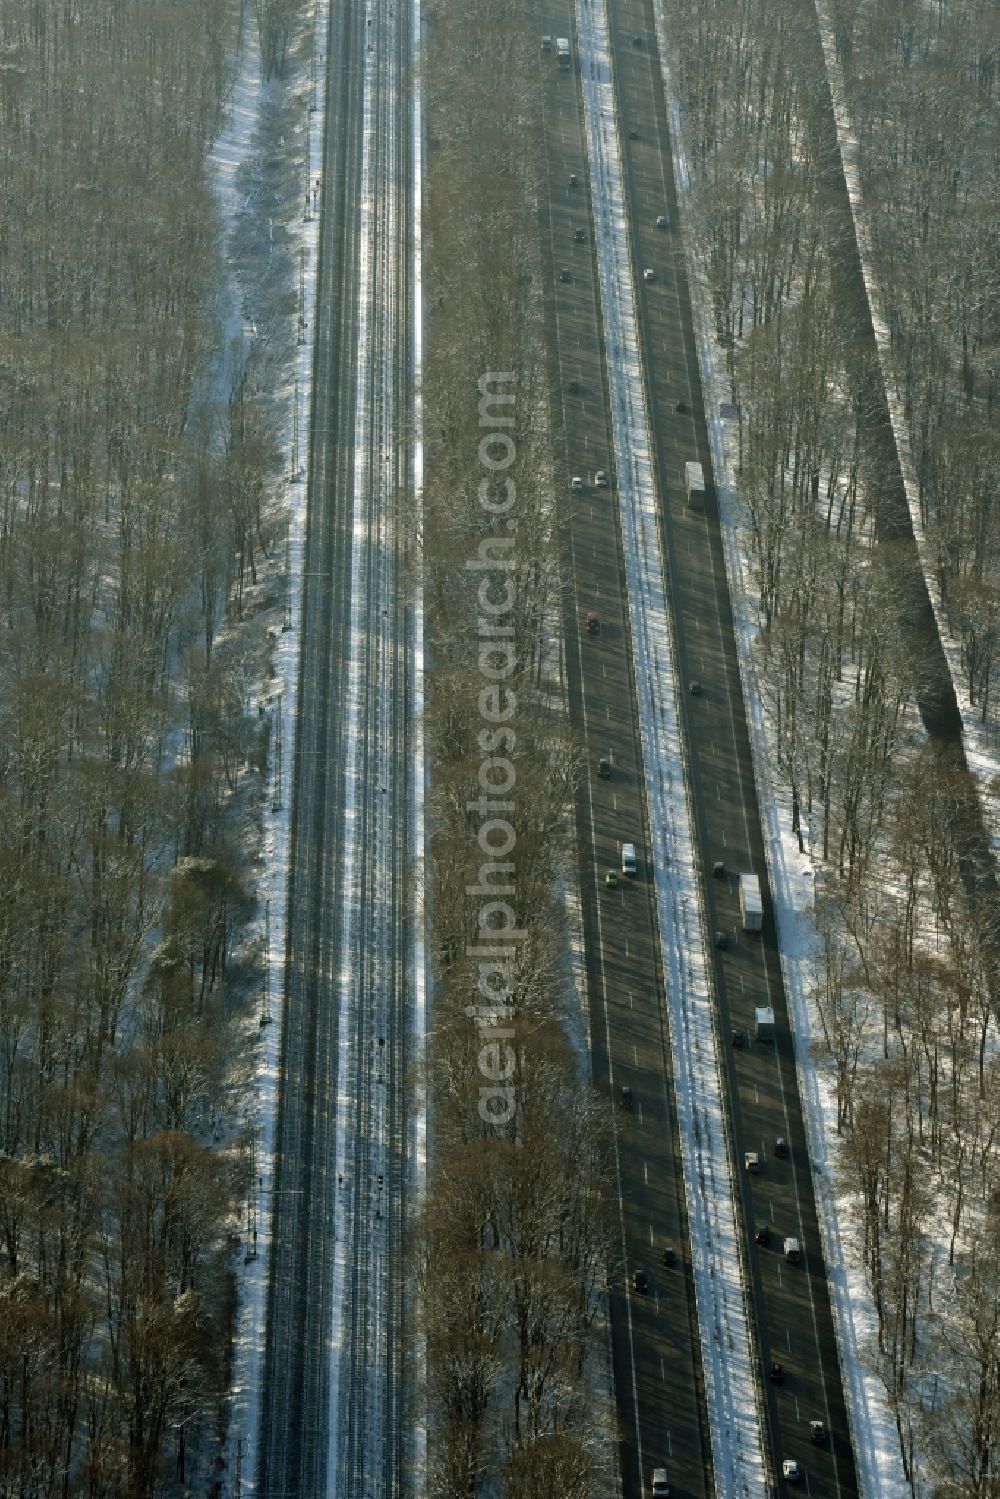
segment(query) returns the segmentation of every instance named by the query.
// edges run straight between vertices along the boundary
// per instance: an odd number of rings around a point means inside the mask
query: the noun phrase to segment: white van
[[[635,845],[630,842],[624,842],[621,846],[621,866],[623,874],[635,876],[636,872],[636,856]]]
[[[785,1237],[783,1247],[785,1260],[791,1263],[799,1263],[801,1259],[801,1251],[798,1239],[793,1237]]]

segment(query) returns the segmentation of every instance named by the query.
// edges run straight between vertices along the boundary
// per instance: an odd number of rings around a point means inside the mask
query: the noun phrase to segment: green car
[[[617,873],[614,869],[610,869],[606,872],[605,881],[606,885],[610,888],[616,888],[619,883],[619,878]]]

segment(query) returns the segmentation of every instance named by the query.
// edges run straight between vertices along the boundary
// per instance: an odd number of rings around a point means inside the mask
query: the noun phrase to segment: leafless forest
[[[429,138],[428,197],[427,495],[422,549],[428,618],[428,751],[434,765],[430,901],[435,979],[434,1026],[426,1068],[433,1123],[427,1202],[415,1251],[428,1358],[428,1405],[434,1429],[428,1491],[437,1497],[471,1493],[487,1479],[511,1499],[585,1499],[607,1492],[614,1449],[603,1419],[602,1326],[594,1323],[613,1246],[606,1202],[610,1123],[582,1076],[566,1030],[565,918],[555,886],[572,850],[572,792],[581,768],[562,708],[551,693],[553,625],[563,605],[557,503],[553,498],[538,216],[541,155],[536,23],[529,6],[441,2],[432,8],[433,47],[425,54]],[[488,879],[512,887],[509,899],[525,932],[516,979],[508,997],[477,987],[477,900],[466,894],[492,862],[476,839],[483,820],[475,805],[507,759],[516,779],[504,797],[517,841]],[[502,684],[513,710],[499,728],[484,721],[476,704],[488,683],[479,669],[482,573],[466,571],[484,536],[504,534],[509,517],[517,524],[511,572],[489,576],[488,598],[503,597],[508,580],[515,605],[494,623],[512,628],[517,670]],[[478,1112],[481,1049],[497,1023],[513,1040],[516,1118],[491,1125]],[[480,464],[481,416],[508,416],[516,457],[504,473],[488,473]],[[511,405],[481,405],[482,376],[503,370],[513,376],[484,388],[513,396]],[[502,521],[483,510],[478,493],[483,478],[493,499],[517,495]],[[474,1011],[506,1004],[512,1014],[478,1030]]]
[[[205,159],[233,79],[242,0],[5,1],[0,18],[0,1499],[208,1492],[203,1460],[218,1433],[230,1352],[232,1233],[245,1186],[246,1157],[225,1127],[232,1025],[252,977],[232,960],[253,897],[233,808],[262,768],[267,743],[247,705],[254,662],[229,644],[276,539],[265,504],[275,459],[254,372],[217,394],[222,240]],[[837,1086],[842,1171],[879,1324],[871,1354],[890,1396],[910,1470],[929,1475],[941,1499],[995,1497],[1000,1467],[1000,1105],[996,893],[968,870],[966,776],[928,744],[917,707],[923,687],[877,429],[881,369],[858,327],[816,14],[804,0],[681,0],[667,18],[695,178],[693,219],[740,408],[741,481],[762,628],[757,658],[782,781],[821,860],[820,1065]],[[513,1499],[602,1493],[611,1447],[594,1418],[598,1293],[613,1253],[604,1209],[608,1120],[582,1084],[567,1033],[556,886],[571,855],[571,796],[580,767],[560,705],[549,700],[551,626],[562,607],[540,290],[537,20],[526,3],[436,0],[428,53],[428,496],[422,547],[428,615],[435,1024],[426,1079],[435,1116],[429,1195],[414,1249],[435,1428],[431,1493],[455,1494],[486,1473]],[[903,404],[937,576],[970,696],[991,732],[996,724],[1000,584],[995,537],[998,459],[997,29],[990,0],[829,0],[891,342],[890,379]],[[515,767],[513,902],[527,931],[514,1006],[518,1135],[480,1120],[472,904],[455,896],[479,878],[478,577],[465,569],[486,528],[477,499],[480,377],[514,371],[517,704],[503,752]],[[264,71],[280,74],[294,34],[294,6],[259,0]]]
[[[708,260],[716,334],[727,351],[740,411],[740,477],[761,626],[758,661],[781,779],[827,872],[819,882],[823,956],[817,994],[826,1040],[816,1061],[836,1076],[843,1184],[857,1210],[858,1239],[879,1321],[872,1354],[896,1414],[907,1462],[943,1496],[995,1496],[1000,1468],[1000,1074],[997,1049],[996,894],[967,863],[968,778],[927,741],[915,706],[929,694],[923,642],[912,628],[905,542],[891,499],[874,342],[863,331],[816,11],[797,0],[708,0],[671,9],[669,20],[695,178],[695,232]],[[972,0],[926,5],[897,0],[870,6],[832,0],[834,50],[844,72],[891,351],[890,379],[902,402],[949,627],[961,641],[966,685],[986,724],[995,724],[996,620],[1000,574],[994,534],[1000,452],[994,411],[1000,277],[997,207],[998,56],[995,7]]]
[[[217,395],[222,238],[206,160],[233,78],[243,7],[234,0],[65,4],[60,0],[8,0],[0,9],[0,860],[0,1491],[13,1499],[44,1495],[133,1496],[210,1490],[204,1459],[216,1435],[228,1366],[232,1292],[229,1235],[243,1175],[241,1150],[220,1123],[239,984],[231,959],[250,904],[233,799],[254,782],[265,752],[239,648],[219,647],[223,632],[238,638],[245,593],[269,544],[261,508],[273,457],[245,376]],[[260,6],[265,66],[280,68],[286,31],[280,5]]]

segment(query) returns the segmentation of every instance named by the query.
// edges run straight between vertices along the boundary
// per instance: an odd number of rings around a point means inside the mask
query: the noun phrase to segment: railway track
[[[400,1236],[406,1178],[402,1085],[408,1063],[409,965],[404,941],[412,817],[407,773],[411,622],[400,574],[401,507],[412,488],[411,457],[400,440],[411,381],[408,215],[410,114],[402,105],[411,42],[409,10],[347,1],[332,9],[320,252],[300,683],[292,805],[292,863],[264,1383],[256,1491],[277,1499],[337,1494],[382,1499],[398,1494],[402,1475]]]

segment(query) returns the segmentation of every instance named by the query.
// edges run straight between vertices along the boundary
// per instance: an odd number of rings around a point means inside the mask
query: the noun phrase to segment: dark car
[[[758,1245],[767,1246],[770,1242],[770,1233],[769,1226],[765,1223],[761,1223],[756,1226],[754,1233],[754,1240]]]
[[[812,1443],[819,1445],[825,1443],[827,1434],[825,1426],[823,1422],[819,1420],[811,1420],[809,1423],[810,1439]]]
[[[570,270],[567,268],[562,268],[560,271],[560,281],[566,283],[571,282],[572,278]]]
[[[627,1085],[620,1088],[620,1096],[622,1108],[629,1111],[633,1110],[633,1096],[631,1088]]]
[[[635,141],[639,139],[639,130],[637,126],[632,126],[629,131],[629,140]]]
[[[715,934],[715,946],[721,950],[729,949],[730,941],[728,932],[721,930],[717,930]]]
[[[712,868],[713,877],[717,879],[723,879],[725,876],[725,865],[723,861],[718,860],[713,863],[713,870]]]
[[[587,611],[585,623],[587,632],[589,633],[596,634],[600,632],[600,620],[598,615],[593,611]]]
[[[635,47],[642,47],[642,36],[637,34],[632,36],[632,45]]]
[[[569,187],[577,187],[579,182],[578,175],[574,171],[569,174]]]
[[[645,1271],[641,1269],[634,1269],[632,1276],[632,1284],[635,1291],[640,1294],[646,1294],[648,1291],[648,1279]]]
[[[677,1258],[676,1250],[672,1245],[664,1246],[662,1254],[662,1261],[665,1267],[672,1267],[676,1264]]]
[[[738,1027],[734,1027],[731,1032],[731,1044],[738,1049],[744,1049],[747,1043],[747,1037],[745,1031]]]
[[[691,695],[700,695],[702,690],[700,680],[696,679],[690,679],[688,685],[688,690]]]
[[[784,1137],[777,1137],[774,1141],[774,1155],[778,1158],[783,1159],[787,1159],[789,1155],[789,1149],[787,1141]]]
[[[601,758],[598,763],[598,776],[603,779],[611,778],[612,770],[611,761],[605,758]]]
[[[784,1377],[784,1372],[783,1365],[779,1362],[773,1360],[768,1369],[768,1378],[770,1382],[778,1384],[783,1383]]]
[[[585,232],[582,228],[577,228],[574,232],[574,241],[577,243],[583,243],[586,237]]]

